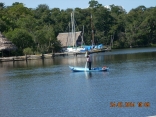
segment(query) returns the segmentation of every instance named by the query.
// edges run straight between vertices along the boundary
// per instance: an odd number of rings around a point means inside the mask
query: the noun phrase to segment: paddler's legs
[[[89,70],[89,62],[87,62],[87,66]]]
[[[89,63],[89,70],[91,70],[91,62],[87,62]]]

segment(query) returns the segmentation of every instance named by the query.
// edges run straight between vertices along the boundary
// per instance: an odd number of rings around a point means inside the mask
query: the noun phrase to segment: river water
[[[100,72],[82,73],[84,72],[75,73],[71,72],[68,66],[70,65],[75,66],[81,66],[85,67],[86,60],[83,55],[73,56],[57,57],[53,59],[37,60],[22,61],[12,62],[8,62],[0,63],[0,117],[141,117],[152,116],[156,115],[156,48],[137,48],[133,49],[125,49],[113,50],[110,52],[96,53],[92,54],[93,59],[92,67],[108,66],[111,69],[107,72]]]

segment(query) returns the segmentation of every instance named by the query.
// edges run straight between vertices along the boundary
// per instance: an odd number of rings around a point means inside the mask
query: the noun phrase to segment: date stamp
[[[110,102],[110,106],[111,108],[114,107],[120,107],[118,108],[125,107],[140,107],[138,108],[145,107],[150,107],[150,102]]]

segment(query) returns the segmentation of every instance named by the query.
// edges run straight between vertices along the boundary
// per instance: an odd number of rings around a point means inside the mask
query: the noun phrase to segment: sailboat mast
[[[68,26],[69,30],[68,28],[69,32],[68,33],[68,37],[67,40],[68,38],[67,43],[68,48],[69,47],[71,43],[71,39],[70,28],[70,22],[69,22]]]
[[[71,33],[71,42],[73,45],[73,22],[72,21],[73,13],[71,13],[71,30],[72,28]]]
[[[74,48],[75,38],[75,27],[74,14],[74,10],[71,14],[71,19],[72,29],[72,33],[71,31],[72,37],[73,46]]]
[[[74,9],[73,12],[73,48],[75,44],[76,46],[75,41],[75,33],[76,35],[75,30],[75,20],[74,16],[75,18],[74,13]]]
[[[94,44],[94,29],[92,19],[92,13],[91,15],[91,22],[92,34],[92,47]]]
[[[81,48],[84,42],[83,35],[84,37],[84,24],[83,26],[82,37],[81,46]]]

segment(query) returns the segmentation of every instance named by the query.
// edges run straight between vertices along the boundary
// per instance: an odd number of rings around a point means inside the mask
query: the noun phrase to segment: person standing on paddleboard
[[[92,58],[90,54],[91,53],[88,53],[87,58],[87,64],[90,71],[91,69]]]

